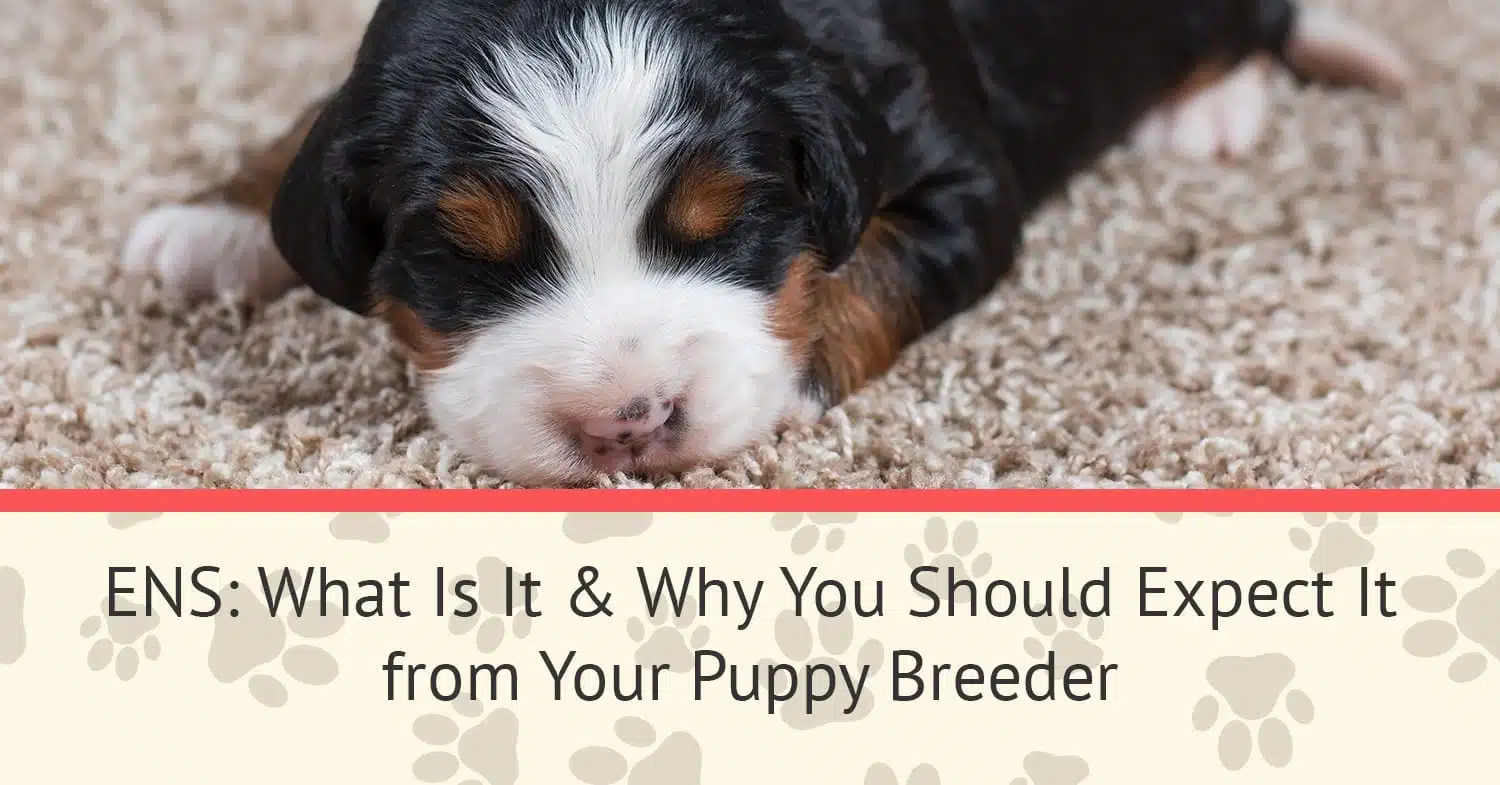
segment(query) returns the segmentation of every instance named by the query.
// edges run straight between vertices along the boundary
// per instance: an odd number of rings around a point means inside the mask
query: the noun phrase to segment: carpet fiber
[[[1313,0],[1337,5],[1395,34],[1420,62],[1423,84],[1405,105],[1277,82],[1274,127],[1258,153],[1242,166],[1200,165],[1115,153],[1033,222],[1020,272],[982,306],[910,351],[895,371],[811,428],[749,451],[721,469],[695,471],[671,483],[688,486],[1276,486],[1500,486],[1500,0]],[[373,0],[53,0],[16,5],[0,31],[0,486],[493,486],[500,483],[462,460],[432,431],[386,333],[299,292],[254,312],[226,303],[186,311],[154,298],[126,300],[116,278],[116,253],[134,217],[153,203],[179,198],[233,170],[240,147],[268,139],[341,75]]]

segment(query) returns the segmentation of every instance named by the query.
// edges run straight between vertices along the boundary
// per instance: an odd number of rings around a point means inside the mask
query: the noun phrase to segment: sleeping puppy
[[[985,297],[1014,264],[1025,220],[1075,174],[1126,139],[1181,152],[1245,152],[1261,126],[1266,97],[1243,88],[1269,58],[1304,77],[1398,91],[1409,79],[1407,64],[1384,40],[1336,14],[1306,10],[1284,0],[383,0],[372,17],[348,79],[224,185],[143,216],[124,250],[127,270],[155,275],[179,295],[272,297],[300,282],[338,306],[384,321],[421,371],[426,405],[440,430],[475,460],[520,485],[571,484],[607,473],[665,474],[730,458],[783,425],[815,418],[891,367],[903,348]]]

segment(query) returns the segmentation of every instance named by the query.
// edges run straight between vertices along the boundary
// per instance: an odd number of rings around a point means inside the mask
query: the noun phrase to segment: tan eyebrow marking
[[[508,259],[519,249],[524,228],[524,213],[518,200],[511,192],[497,185],[484,182],[474,178],[467,177],[457,180],[439,199],[439,210],[443,218],[444,225],[452,239],[465,249],[499,261]]]
[[[687,165],[674,185],[666,206],[666,219],[672,230],[693,241],[700,241],[719,236],[727,230],[743,208],[746,183],[743,178],[726,168],[702,158],[696,158]]]

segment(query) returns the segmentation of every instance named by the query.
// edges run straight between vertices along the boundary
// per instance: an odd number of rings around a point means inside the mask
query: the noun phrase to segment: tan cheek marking
[[[789,265],[785,278],[772,305],[770,316],[770,328],[773,335],[788,344],[788,350],[794,362],[800,364],[806,361],[814,335],[815,324],[812,319],[811,309],[814,283],[821,274],[818,258],[805,253],[794,258]]]
[[[720,167],[699,161],[688,164],[667,202],[666,215],[667,221],[672,230],[691,240],[700,241],[718,236],[726,232],[743,207],[745,183],[739,176]]]
[[[521,207],[513,195],[500,187],[466,179],[458,182],[439,199],[439,209],[445,226],[451,238],[462,247],[496,261],[506,260],[519,249],[524,226]]]
[[[446,337],[431,329],[409,306],[389,300],[379,302],[374,310],[375,315],[389,325],[395,338],[400,342],[414,365],[422,372],[440,371],[452,364],[459,348],[454,339]]]
[[[815,256],[804,254],[793,261],[772,309],[772,333],[788,342],[795,357],[808,361],[816,377],[826,384],[835,404],[892,367],[903,348],[920,330],[913,296],[904,280],[900,254],[891,244],[899,235],[900,228],[888,220],[877,218],[865,232],[853,258],[834,274],[824,272]]]

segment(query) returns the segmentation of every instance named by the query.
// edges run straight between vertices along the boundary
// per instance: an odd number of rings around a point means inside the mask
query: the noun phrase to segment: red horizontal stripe
[[[199,512],[687,512],[710,513],[757,512],[892,512],[921,513],[1046,512],[1077,513],[1143,512],[1500,512],[1500,490],[842,490],[228,490],[196,489],[192,490],[30,490],[0,491],[0,512]]]

